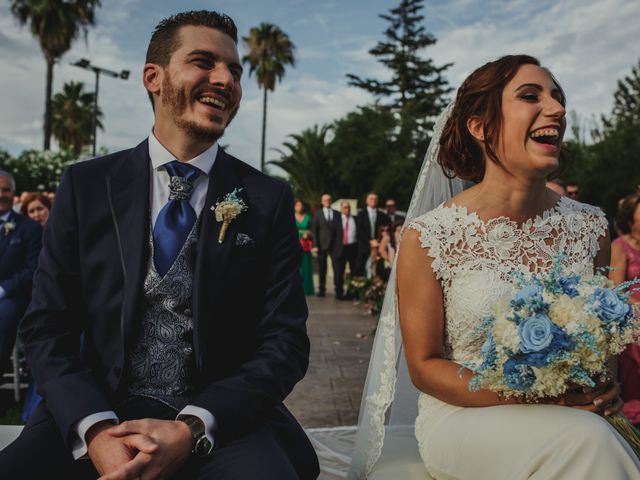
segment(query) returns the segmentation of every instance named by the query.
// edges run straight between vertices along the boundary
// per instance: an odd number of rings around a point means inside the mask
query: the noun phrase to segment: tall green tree
[[[94,105],[95,94],[92,92],[85,92],[83,82],[69,82],[64,84],[62,92],[56,93],[53,98],[52,105],[52,132],[61,147],[70,150],[75,154],[79,154],[84,147],[92,143]],[[98,106],[96,113],[96,128],[104,129],[100,120],[103,116],[102,112]]]
[[[242,62],[249,65],[249,75],[255,73],[258,85],[263,91],[263,113],[261,155],[261,168],[264,172],[265,162],[266,127],[267,117],[267,91],[274,91],[276,83],[282,80],[287,65],[295,66],[294,45],[286,34],[278,26],[268,23],[262,23],[257,27],[251,28],[248,36],[243,38],[249,53],[242,58]]]
[[[603,117],[603,123],[606,131],[616,127],[619,123],[636,124],[640,123],[640,59],[637,65],[632,67],[631,74],[618,81],[617,89],[614,95],[614,104],[610,118]]]
[[[415,149],[424,150],[428,142],[434,119],[446,105],[447,95],[451,90],[442,74],[453,64],[449,63],[439,66],[435,65],[431,58],[426,58],[421,55],[425,49],[436,43],[436,38],[426,30],[423,24],[424,18],[420,11],[424,8],[424,0],[401,0],[399,5],[380,17],[388,22],[388,26],[384,33],[385,38],[368,52],[391,71],[391,78],[387,81],[359,77],[353,74],[347,74],[350,84],[372,93],[396,114],[400,117],[401,136],[405,139],[398,147],[403,148],[403,154],[416,154]]]
[[[561,174],[568,179],[575,179],[580,183],[584,201],[603,207],[610,216],[616,212],[617,203],[619,199],[635,191],[640,185],[640,170],[639,166],[640,138],[640,64],[632,68],[631,74],[620,80],[613,96],[613,107],[610,115],[602,117],[602,127],[592,129],[591,135],[595,142],[587,144],[583,141],[569,141],[565,146],[565,155],[570,161],[568,167],[569,175]]]
[[[53,78],[53,66],[71,47],[74,40],[83,32],[86,40],[88,27],[95,24],[95,11],[101,4],[100,0],[10,0],[12,13],[16,16],[22,26],[28,24],[32,34],[38,41],[47,65],[46,76],[44,127],[44,149],[49,150],[52,130],[52,116],[51,105]]]
[[[328,145],[328,135],[332,127],[328,125],[320,127],[316,125],[299,134],[289,135],[291,141],[285,142],[284,147],[289,151],[276,150],[280,155],[280,159],[268,162],[278,167],[285,171],[288,176],[288,180],[297,196],[313,209],[318,206],[321,195],[327,192],[333,193],[336,186],[335,166],[332,160]]]
[[[367,192],[374,190],[384,198],[391,195],[403,206],[405,199],[397,196],[403,186],[391,179],[390,174],[395,180],[398,170],[404,170],[399,162],[400,156],[397,151],[394,133],[397,129],[398,123],[392,112],[386,108],[376,104],[360,107],[334,122],[334,137],[330,145],[331,156],[335,163],[335,171],[338,177],[335,187],[343,197],[363,199]]]

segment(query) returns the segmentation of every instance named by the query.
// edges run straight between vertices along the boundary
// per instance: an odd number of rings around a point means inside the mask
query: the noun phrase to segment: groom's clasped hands
[[[167,478],[181,466],[190,455],[192,440],[191,432],[185,423],[171,420],[143,419],[127,421],[115,426],[107,422],[102,422],[88,432],[88,454],[101,476],[99,480],[122,480],[140,478]]]

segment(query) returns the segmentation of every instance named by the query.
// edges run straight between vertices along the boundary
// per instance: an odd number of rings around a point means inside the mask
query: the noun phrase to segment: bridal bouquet
[[[616,287],[602,274],[580,276],[573,273],[563,274],[561,264],[558,259],[547,275],[535,275],[528,279],[521,275],[517,276],[511,296],[498,303],[492,316],[484,319],[480,328],[486,339],[483,345],[481,362],[469,362],[464,365],[475,373],[468,387],[474,392],[484,387],[506,397],[519,397],[531,401],[560,395],[572,388],[595,386],[597,380],[606,380],[609,375],[609,359],[623,351],[627,345],[636,340],[640,333],[640,312],[628,303],[629,291],[639,282],[627,282]],[[640,449],[640,438],[621,413],[608,418],[638,453]]]

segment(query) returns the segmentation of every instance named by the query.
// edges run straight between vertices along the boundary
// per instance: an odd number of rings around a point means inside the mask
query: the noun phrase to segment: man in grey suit
[[[317,253],[319,280],[318,291],[317,295],[324,298],[326,291],[326,284],[327,262],[328,258],[331,257],[333,266],[333,250],[335,239],[335,234],[334,217],[338,217],[341,214],[331,208],[332,196],[326,193],[321,196],[321,202],[322,208],[316,212],[313,219],[312,226],[312,231],[314,248]]]

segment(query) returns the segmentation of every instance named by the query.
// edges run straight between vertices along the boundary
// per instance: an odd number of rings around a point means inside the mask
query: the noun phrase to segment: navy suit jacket
[[[274,429],[301,478],[317,477],[317,458],[300,426],[281,402],[304,375],[308,366],[309,344],[305,325],[308,314],[299,270],[301,251],[293,215],[292,189],[219,150],[210,177],[198,244],[193,287],[194,343],[197,394],[188,403],[209,410],[217,420],[216,441],[221,443],[266,422]],[[139,327],[143,281],[148,268],[150,228],[150,161],[146,139],[138,147],[68,167],[63,175],[44,240],[44,246],[35,278],[33,298],[20,327],[27,358],[48,410],[59,427],[67,444],[72,438],[72,424],[90,414],[114,408],[114,403],[127,394],[123,384],[125,362]],[[217,243],[221,226],[210,207],[236,188],[242,188],[248,209],[231,223],[223,243]],[[236,246],[237,233],[248,235],[254,242]],[[79,333],[86,332],[80,351]]]
[[[7,297],[21,299],[26,303],[30,297],[32,282],[42,244],[42,228],[39,224],[28,218],[12,211],[9,216],[9,223],[15,223],[15,229],[7,233],[4,228],[0,228],[0,285],[4,290]]]

